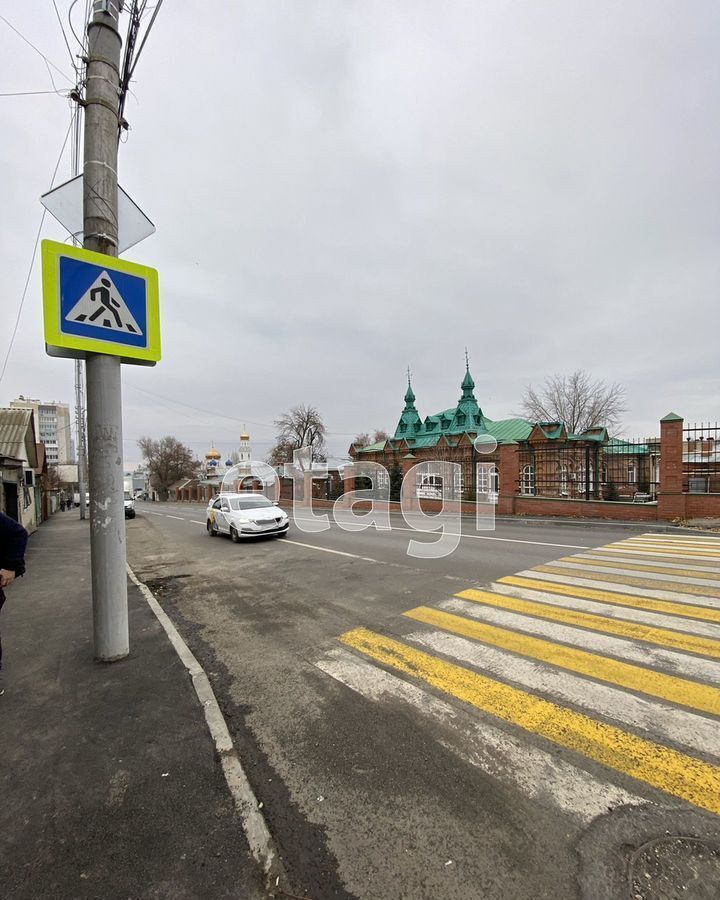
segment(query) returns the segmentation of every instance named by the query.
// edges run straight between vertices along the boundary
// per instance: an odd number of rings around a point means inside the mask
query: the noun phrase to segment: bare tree
[[[171,436],[167,436],[155,441],[149,437],[141,437],[137,443],[147,463],[147,470],[163,501],[167,499],[169,487],[181,478],[193,476],[200,467],[199,461],[195,459],[192,451],[175,438]]]
[[[377,443],[388,440],[389,436],[385,430],[379,429],[375,429],[373,437],[373,443]]]
[[[325,461],[327,457],[325,441],[326,429],[320,413],[314,406],[301,404],[293,408],[287,413],[276,419],[274,423],[277,429],[276,442],[267,460],[271,465],[276,466],[292,461],[294,451],[303,447],[310,448],[311,461]]]
[[[537,421],[553,421],[564,422],[570,433],[581,433],[591,427],[602,426],[613,429],[620,423],[622,415],[626,410],[624,387],[616,382],[608,384],[603,380],[594,380],[585,370],[578,370],[570,375],[555,375],[545,377],[542,386],[538,388],[528,385],[522,397],[521,408],[525,417]]]
[[[366,447],[371,443],[369,434],[366,432],[362,433],[359,433],[354,439],[352,443],[356,446],[361,447]]]

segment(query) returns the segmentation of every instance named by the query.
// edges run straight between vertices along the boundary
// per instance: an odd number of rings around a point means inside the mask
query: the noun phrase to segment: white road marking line
[[[224,718],[206,673],[148,587],[138,579],[128,564],[126,570],[133,583],[138,587],[163,628],[182,662],[190,675],[212,738],[232,797],[241,819],[251,852],[270,880],[284,874],[281,861],[255,795],[244,771]]]
[[[206,524],[207,523],[202,521],[196,520],[189,520],[191,523],[205,526]]]
[[[669,739],[685,747],[694,748],[718,758],[718,727],[716,722],[659,700],[639,696],[624,689],[594,681],[562,670],[545,663],[516,656],[510,652],[480,644],[466,638],[438,631],[413,633],[404,636],[404,640],[420,645],[467,665],[533,692],[540,692],[565,704],[569,703],[624,726],[637,729],[661,741]]]
[[[343,551],[335,550],[330,548],[322,547],[305,543],[299,541],[286,539],[283,543],[292,544],[314,550],[343,556],[379,564],[384,564],[383,561]]]
[[[695,584],[701,586],[720,587],[718,580],[707,579],[698,574],[690,576],[681,576],[644,570],[637,570],[623,569],[620,565],[614,566],[593,567],[583,563],[581,559],[575,561],[554,561],[546,565],[567,569],[569,574],[578,570],[588,573],[592,571],[600,576],[606,574],[627,576],[655,581],[676,582],[680,584]],[[610,589],[616,582],[605,581],[606,586]]]
[[[684,561],[675,561],[671,557],[669,562],[666,557],[661,560],[640,559],[636,556],[632,558],[625,558],[618,556],[601,555],[594,551],[572,555],[575,560],[591,560],[616,563],[620,566],[624,564],[641,565],[665,569],[680,568],[696,572],[700,575],[703,573],[720,574],[720,568],[712,565],[706,566],[688,563]],[[641,576],[644,570],[635,570]]]
[[[439,608],[521,633],[531,634],[565,644],[574,646],[609,657],[630,661],[674,675],[706,682],[714,686],[720,684],[720,663],[713,660],[693,656],[661,647],[650,646],[629,639],[587,630],[564,624],[535,618],[509,610],[503,610],[458,598],[452,598],[441,603]],[[715,724],[715,752],[720,755],[720,734]],[[528,591],[538,597],[543,595]],[[529,596],[521,599],[536,599]]]
[[[720,608],[720,598],[678,593],[670,591],[604,581],[599,577],[595,579],[539,572],[535,570],[525,570],[515,573],[515,577],[521,577],[568,585],[578,587],[584,587],[655,599],[672,601],[694,605],[701,605],[714,608]]]
[[[557,547],[571,549],[593,549],[588,545],[576,545],[508,538],[485,535],[469,534],[454,532],[445,532],[451,536],[456,536],[478,540],[493,541],[539,546]],[[439,536],[441,530],[420,529],[391,525],[390,531],[396,531]],[[292,519],[309,520],[309,517],[293,516]],[[389,529],[366,529],[370,531],[374,530],[387,532]],[[330,519],[330,524],[339,528],[340,526]]]
[[[178,520],[185,521],[189,521],[184,517],[177,516],[173,515],[168,514],[167,513],[165,517]]]
[[[162,513],[151,512],[149,513],[155,516],[165,517],[164,516],[166,515]]]
[[[443,726],[438,742],[464,760],[505,783],[512,782],[531,799],[558,807],[578,820],[587,823],[615,806],[640,804],[647,801],[608,782],[602,782],[587,772],[491,724],[478,715],[472,715],[393,675],[339,647],[314,663],[318,668],[348,687],[371,700],[401,700],[421,715]]]

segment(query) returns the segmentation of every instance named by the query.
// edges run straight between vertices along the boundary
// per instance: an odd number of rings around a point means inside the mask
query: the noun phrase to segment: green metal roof
[[[564,423],[560,422],[538,422],[537,425],[548,440],[549,439],[557,439],[561,437],[563,432]]]
[[[527,440],[532,430],[533,426],[530,422],[520,418],[515,418],[506,420],[494,421],[484,418],[483,421],[485,428],[499,443],[518,442]]]
[[[645,455],[651,453],[650,448],[646,443],[638,444],[618,438],[611,438],[608,442],[605,448],[605,454],[630,455]]]
[[[415,396],[409,381],[405,398],[405,406],[391,441],[405,440],[412,450],[437,446],[441,436],[458,438],[467,433],[471,441],[476,435],[489,433],[500,443],[515,442],[527,440],[533,428],[533,424],[521,418],[493,421],[485,417],[474,395],[475,384],[467,365],[461,385],[462,394],[457,405],[421,419],[415,406]],[[381,452],[383,448],[372,444],[359,452]]]
[[[384,440],[361,448],[360,447],[358,452],[380,452],[384,449],[387,442],[388,441]]]
[[[575,441],[585,441],[603,443],[608,439],[607,429],[603,427],[593,427],[581,433],[573,434],[568,434],[568,440]]]

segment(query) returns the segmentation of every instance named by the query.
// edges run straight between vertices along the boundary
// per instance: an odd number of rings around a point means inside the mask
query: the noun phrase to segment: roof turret
[[[422,429],[422,422],[415,406],[415,395],[411,384],[410,371],[408,367],[407,376],[408,384],[404,399],[405,401],[405,406],[400,418],[394,437],[397,438],[408,438],[413,437]]]

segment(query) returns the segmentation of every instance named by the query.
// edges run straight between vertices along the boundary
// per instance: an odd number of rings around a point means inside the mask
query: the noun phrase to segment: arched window
[[[521,474],[521,493],[525,495],[535,495],[535,469],[533,465],[528,464],[523,467]]]
[[[568,496],[568,468],[566,464],[560,463],[558,467],[559,483],[559,491],[561,496]]]
[[[586,469],[584,463],[580,465],[579,473],[578,490],[581,495],[585,493],[587,485],[586,484]],[[590,492],[594,491],[594,471],[592,462],[589,467],[589,479],[588,483]]]
[[[480,496],[479,499],[483,500],[482,495],[487,495],[489,502],[497,503],[499,494],[499,472],[496,465],[492,465],[487,469],[483,466],[478,467],[477,484],[477,491]]]

